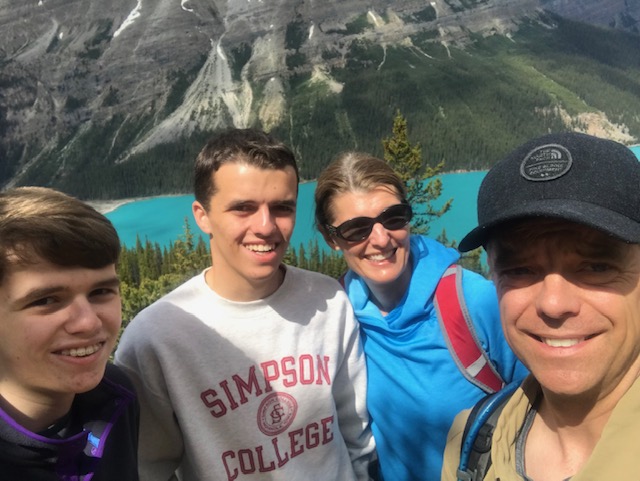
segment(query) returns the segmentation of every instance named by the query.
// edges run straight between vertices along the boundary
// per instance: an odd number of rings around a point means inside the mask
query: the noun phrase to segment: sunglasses
[[[398,230],[403,228],[411,221],[413,214],[411,205],[403,203],[390,206],[374,218],[368,217],[357,217],[346,221],[337,227],[329,225],[325,226],[330,235],[338,237],[349,242],[355,242],[364,240],[370,235],[375,224],[380,223],[386,230]]]

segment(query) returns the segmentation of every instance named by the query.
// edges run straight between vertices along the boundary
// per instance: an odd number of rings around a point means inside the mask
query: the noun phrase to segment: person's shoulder
[[[196,291],[206,285],[206,283],[203,272],[200,272],[184,281],[172,290],[160,298],[156,303],[159,303],[165,301],[174,301],[181,297],[184,293]]]
[[[472,410],[472,408],[468,408],[461,411],[456,415],[452,424],[449,429],[447,439],[447,444],[451,441],[458,440],[458,444],[459,444],[465,430],[466,425]]]
[[[464,268],[461,269],[463,291],[467,302],[475,300],[484,301],[488,300],[492,303],[497,302],[497,296],[495,286],[492,280],[486,278],[482,275],[474,271]]]
[[[423,235],[412,235],[410,238],[412,260],[415,271],[420,273],[423,277],[432,277],[439,278],[449,267],[459,262],[460,255],[456,250],[443,244],[436,240]]]
[[[137,409],[137,396],[135,388],[131,380],[122,369],[111,362],[107,362],[104,374],[99,384],[89,391],[77,394],[75,403],[76,408],[88,413],[91,412],[99,412],[105,406],[111,406],[114,401],[125,404]]]
[[[292,266],[287,266],[287,275],[290,275],[292,279],[298,282],[303,282],[315,286],[325,286],[331,288],[340,288],[341,286],[337,280],[325,274]]]
[[[323,299],[327,300],[331,299],[345,303],[349,303],[348,297],[343,287],[336,279],[324,274],[295,267],[287,266],[287,279],[282,293],[287,296],[293,294],[301,298],[309,295],[308,299],[313,299],[319,302]]]
[[[487,278],[481,274],[475,271],[462,267],[462,272],[465,279],[469,282],[477,283],[487,288],[493,288],[493,281]]]
[[[158,312],[166,311],[168,307],[173,305],[178,306],[181,304],[182,300],[188,297],[189,293],[193,293],[199,289],[200,284],[204,284],[204,280],[202,272],[179,285],[169,292],[153,302],[140,311],[135,317],[132,322],[138,322],[142,319],[152,318],[157,319]]]
[[[492,281],[473,271],[462,269],[462,292],[463,300],[472,321],[475,327],[488,334],[490,332],[492,336],[498,336],[499,339],[503,339],[502,330],[499,320],[499,307],[497,293],[493,282]]]
[[[199,317],[191,312],[193,306],[198,305],[202,295],[204,283],[204,278],[201,274],[189,280],[140,311],[130,322],[126,323],[115,354],[116,364],[121,364],[124,358],[136,353],[137,356],[154,356],[164,347],[175,344],[178,338],[185,339],[194,332],[187,327],[202,323]]]
[[[446,245],[439,241],[428,236],[420,234],[411,234],[410,241],[411,247],[420,251],[425,250],[429,251],[430,254],[437,254],[439,255],[445,253],[449,254],[452,258],[456,259],[460,256],[456,249]]]
[[[110,362],[108,362],[106,366],[105,373],[103,377],[103,381],[113,386],[117,386],[118,388],[123,389],[130,393],[135,393],[134,385],[129,378],[122,369],[118,366]]]
[[[442,476],[441,480],[452,481],[457,480],[457,470],[460,459],[461,448],[463,440],[465,428],[472,409],[467,409],[460,412],[456,415],[452,424],[449,429],[447,436],[443,458]]]

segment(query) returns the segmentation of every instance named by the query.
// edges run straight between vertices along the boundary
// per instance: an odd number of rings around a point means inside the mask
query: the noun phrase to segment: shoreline
[[[160,198],[177,197],[189,195],[193,194],[188,192],[186,193],[164,194],[117,199],[101,200],[85,200],[84,202],[91,206],[100,213],[104,215],[112,212],[118,208],[124,205],[135,202]],[[299,184],[304,184],[316,181],[314,180],[302,180]]]
[[[108,200],[90,200],[84,201],[100,213],[104,215],[112,212],[124,205],[135,202],[160,198],[177,197],[188,195],[188,193],[184,194],[166,194],[147,196],[135,197],[118,199]]]
[[[186,195],[190,195],[190,193],[179,193],[177,194],[166,194],[147,196],[108,200],[89,200],[85,202],[104,215],[112,212],[122,206],[134,202],[166,197],[177,197]],[[449,171],[438,173],[439,176],[449,174],[460,174],[486,171],[488,169],[473,169],[469,170],[465,169],[457,169]],[[628,145],[629,148],[640,149],[640,143],[638,144]],[[315,180],[302,180],[300,184],[315,182]]]
[[[144,198],[127,198],[129,199],[107,200],[97,200],[99,201],[90,200],[84,201],[89,205],[95,209],[95,210],[104,215],[109,213],[113,211],[119,207],[128,203],[134,202],[138,200],[142,200]]]

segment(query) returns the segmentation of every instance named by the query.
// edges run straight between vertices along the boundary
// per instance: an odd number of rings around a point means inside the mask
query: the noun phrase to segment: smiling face
[[[288,247],[295,223],[297,191],[297,178],[293,168],[275,169],[262,169],[243,162],[234,161],[223,164],[213,175],[216,189],[209,202],[208,210],[197,201],[193,205],[194,217],[200,228],[210,236],[212,264],[206,275],[207,284],[220,295],[230,300],[247,301],[264,298],[276,291],[282,280],[280,265]]]
[[[576,396],[587,394],[593,399],[601,399],[610,395],[615,398],[624,393],[640,372],[640,246],[621,242],[585,226],[563,221],[528,220],[519,230],[506,231],[488,244],[489,263],[499,296],[501,315],[505,335],[513,350],[547,391],[560,395]],[[518,239],[517,243],[504,242],[499,239]]]
[[[380,223],[376,223],[368,237],[360,242],[349,242],[334,236],[325,237],[330,246],[341,249],[348,267],[363,278],[372,291],[385,290],[384,298],[393,293],[394,299],[403,295],[411,275],[410,262],[409,224],[398,230],[387,230]],[[343,222],[358,217],[376,217],[387,208],[400,203],[401,199],[393,190],[385,186],[381,186],[369,191],[359,191],[336,194],[331,203],[331,222],[333,226],[340,226]]]
[[[115,345],[121,323],[119,284],[113,264],[103,268],[61,267],[42,260],[24,265],[11,263],[0,287],[0,394],[5,401],[22,413],[29,413],[30,406],[60,404],[64,413],[69,408],[75,394],[93,389],[102,379],[107,361]]]

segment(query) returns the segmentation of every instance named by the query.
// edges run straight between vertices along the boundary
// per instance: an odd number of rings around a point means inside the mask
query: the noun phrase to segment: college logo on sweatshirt
[[[260,431],[269,436],[277,435],[285,431],[291,424],[295,418],[298,406],[296,400],[289,394],[279,392],[275,392],[270,394],[262,401],[258,410],[257,420]]]
[[[331,397],[331,383],[330,356],[322,355],[303,354],[269,360],[250,366],[245,374],[237,373],[226,377],[215,386],[201,392],[199,396],[213,418],[221,418],[245,405],[256,405],[249,402],[251,398],[260,398],[259,407],[253,413],[259,431],[267,437],[260,442],[258,437],[251,435],[249,439],[239,442],[247,444],[226,448],[221,454],[221,460],[228,481],[232,481],[244,476],[251,476],[283,468],[291,460],[309,451],[331,443],[334,439],[334,412],[327,412],[325,416],[303,414],[294,395],[301,386],[326,386]],[[300,414],[304,417],[292,426]],[[282,390],[291,389],[289,393]]]
[[[219,383],[221,390],[210,388],[200,393],[201,400],[210,411],[211,415],[217,418],[225,416],[229,412],[248,402],[249,396],[258,397],[273,391],[272,383],[277,382],[286,388],[292,388],[298,385],[331,385],[329,365],[330,360],[329,356],[304,354],[297,357],[289,356],[276,360],[263,361],[259,366],[262,376],[258,375],[257,366],[250,366],[247,375],[235,374]]]

